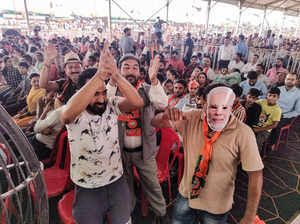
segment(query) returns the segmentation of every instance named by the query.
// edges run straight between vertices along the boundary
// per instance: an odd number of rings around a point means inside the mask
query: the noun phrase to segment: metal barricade
[[[44,224],[49,224],[48,205],[48,200],[46,192],[46,188],[42,174],[42,168],[31,146],[21,130],[17,126],[10,116],[0,104],[0,142],[1,146],[0,165],[0,188],[1,192],[0,199],[0,223],[13,224],[35,223]],[[30,184],[33,184],[35,189],[36,197],[32,199],[30,188]]]

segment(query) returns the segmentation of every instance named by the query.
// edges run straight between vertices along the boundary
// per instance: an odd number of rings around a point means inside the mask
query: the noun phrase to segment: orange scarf
[[[141,128],[140,115],[139,110],[135,110],[131,112],[126,114],[127,115],[122,115],[122,114],[118,116],[118,120],[126,122],[126,136],[141,136]],[[137,84],[136,89],[138,90],[140,87],[142,83],[140,80]]]
[[[173,95],[173,96],[169,98],[168,102],[168,106],[171,108],[172,108],[177,104],[180,99],[184,97],[184,93],[182,96],[178,97],[176,98],[176,97],[176,95]],[[173,103],[171,104],[170,104],[172,101],[173,100],[175,101]],[[174,100],[174,98],[175,98],[177,99]]]
[[[223,131],[219,131],[215,132],[211,138],[208,138],[208,126],[206,118],[204,115],[203,120],[203,127],[204,141],[205,139],[204,145],[201,151],[200,150],[200,155],[198,159],[192,180],[192,190],[190,194],[190,198],[193,199],[197,198],[199,195],[201,190],[204,186],[206,182],[206,177],[208,173],[210,160],[211,160],[211,156],[213,147],[213,144],[221,133]]]

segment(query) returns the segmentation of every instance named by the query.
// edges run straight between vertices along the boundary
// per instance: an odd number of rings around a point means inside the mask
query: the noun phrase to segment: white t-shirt
[[[90,114],[86,110],[79,115],[72,123],[66,125],[68,133],[71,155],[71,164],[70,168],[71,178],[75,184],[85,188],[96,188],[107,185],[119,179],[123,175],[123,170],[120,151],[117,122],[120,111],[118,107],[120,97],[114,97],[109,99],[106,109],[102,116]]]
[[[240,70],[241,72],[243,68],[243,67],[245,64],[241,61],[238,63],[237,64],[235,60],[231,60],[228,66],[228,69],[229,71],[235,68]]]

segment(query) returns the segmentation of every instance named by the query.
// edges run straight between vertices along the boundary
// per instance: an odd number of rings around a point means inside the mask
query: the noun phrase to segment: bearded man
[[[156,136],[155,128],[150,124],[155,115],[155,110],[162,110],[167,106],[168,100],[163,88],[157,78],[157,74],[160,66],[160,59],[158,54],[151,63],[149,70],[149,77],[151,85],[139,81],[140,73],[140,62],[138,58],[131,54],[127,54],[121,58],[119,64],[121,75],[127,79],[138,92],[143,101],[143,107],[137,110],[133,110],[129,113],[119,116],[119,136],[120,148],[122,149],[123,163],[125,168],[125,172],[133,200],[132,203],[132,211],[135,206],[135,197],[134,184],[133,167],[135,167],[139,175],[142,187],[149,202],[151,208],[155,214],[155,222],[160,223],[164,221],[166,213],[166,206],[161,187],[158,180],[157,171],[157,167],[155,157],[157,153]],[[108,86],[108,95],[111,96],[123,94],[122,90],[118,88],[111,79]]]

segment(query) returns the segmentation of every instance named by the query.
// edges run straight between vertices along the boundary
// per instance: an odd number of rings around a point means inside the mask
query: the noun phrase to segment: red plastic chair
[[[280,141],[281,137],[283,134],[283,132],[287,132],[285,134],[285,144],[286,146],[288,142],[288,138],[290,130],[290,129],[292,125],[295,121],[297,118],[298,117],[294,117],[288,125],[284,126],[280,129],[280,133],[276,143],[275,144],[274,150],[277,150],[279,145],[280,145]]]
[[[50,154],[49,158],[45,159],[41,161],[44,165],[45,166],[46,166],[53,163],[55,160],[59,146],[60,140],[61,135],[66,131],[66,127],[64,125],[59,132],[56,137],[56,139],[52,148],[52,150]]]
[[[58,205],[58,212],[62,223],[65,224],[76,224],[76,222],[72,217],[72,208],[74,201],[74,190],[71,191],[67,193],[59,200]]]
[[[180,141],[178,136],[176,132],[171,128],[163,128],[159,129],[155,129],[157,133],[160,129],[161,131],[161,141],[157,156],[156,157],[157,168],[158,174],[157,172],[159,183],[161,183],[167,180],[168,182],[168,186],[169,202],[173,201],[172,200],[171,184],[170,177],[170,172],[169,159],[171,152],[172,147],[175,142],[177,143],[177,147],[180,147]],[[147,216],[148,212],[148,202],[146,198],[143,190],[141,188],[141,206],[142,214],[143,216]],[[133,173],[138,183],[140,183],[140,180],[135,166],[133,169]]]
[[[60,137],[58,151],[55,164],[52,167],[45,169],[43,173],[47,189],[48,198],[56,197],[57,196],[61,194],[66,189],[70,175],[70,151],[68,139],[68,134],[66,130]],[[35,194],[34,187],[31,183],[30,186],[31,192],[34,198],[35,198]],[[65,152],[65,157],[63,162],[62,158],[63,159],[64,149],[66,149]],[[62,162],[64,164],[63,168],[59,167]]]
[[[62,224],[76,224],[77,222],[73,219],[72,214],[72,209],[74,201],[74,190],[72,190],[64,195],[59,201],[58,204],[58,211],[61,221]],[[109,215],[107,212],[107,215],[108,223],[111,224],[111,220]]]

